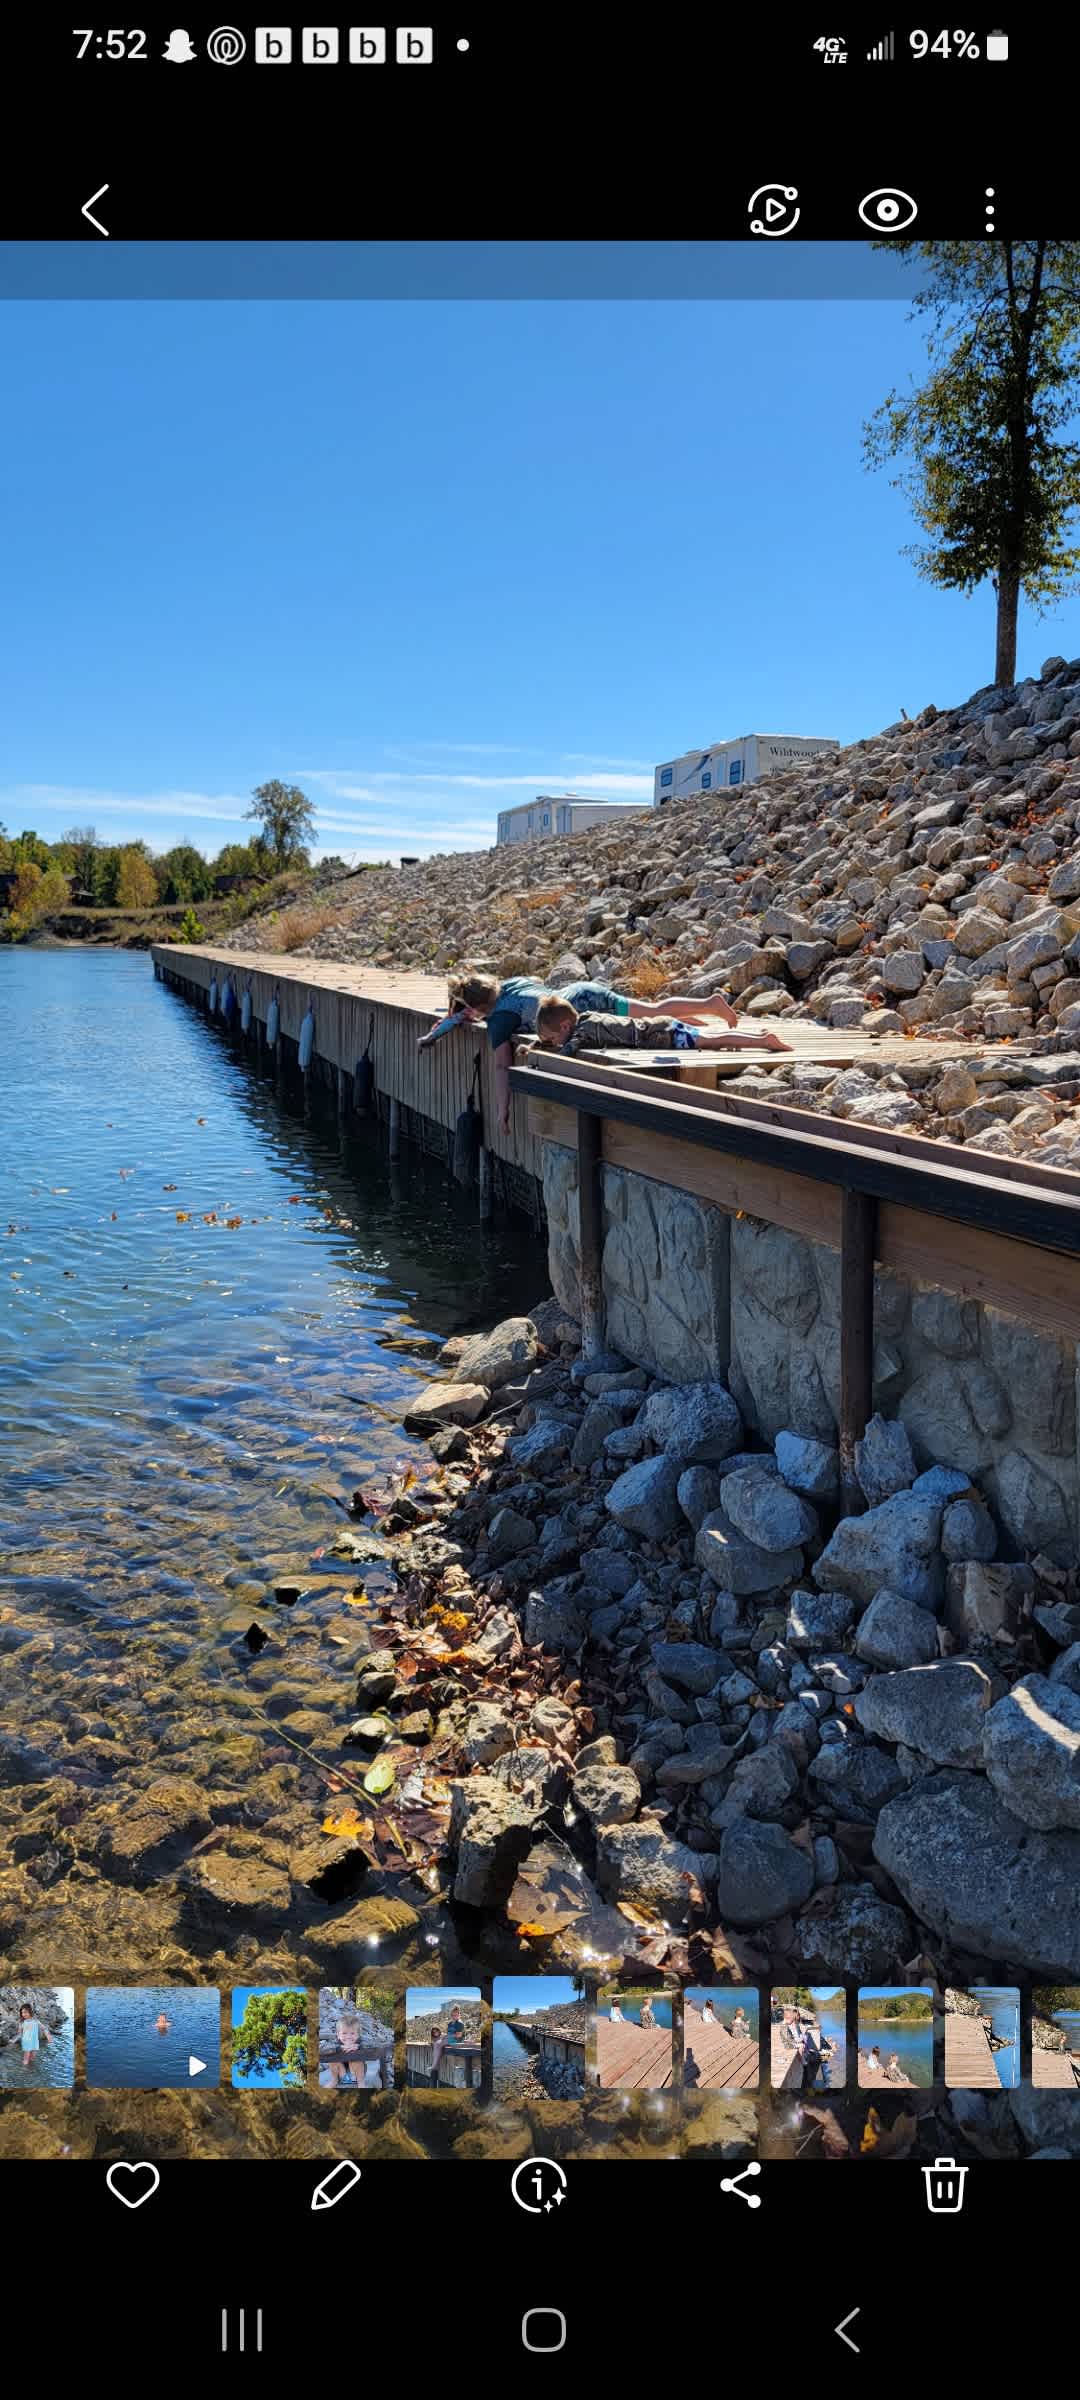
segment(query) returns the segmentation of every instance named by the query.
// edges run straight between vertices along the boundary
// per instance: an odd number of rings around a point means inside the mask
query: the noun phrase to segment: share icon
[[[722,2179],[720,2187],[722,2193],[737,2193],[751,2209],[757,2209],[762,2204],[760,2194],[743,2190],[742,2186],[748,2177],[756,2177],[760,2172],[760,2162],[755,2160],[750,2162],[739,2175]]]

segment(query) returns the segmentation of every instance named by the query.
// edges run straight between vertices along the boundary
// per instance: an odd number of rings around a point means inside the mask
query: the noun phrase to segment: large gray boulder
[[[669,1836],[655,1818],[642,1817],[632,1824],[602,1826],[597,1832],[597,1879],[602,1891],[613,1899],[628,1901],[651,1911],[662,1921],[685,1924],[689,1909],[689,1880],[701,1884],[712,1879],[716,1862]]]
[[[943,1506],[939,1499],[904,1491],[863,1514],[842,1519],[812,1570],[814,1581],[823,1589],[846,1591],[865,1606],[883,1586],[932,1611],[939,1610],[943,1589],[943,1569],[939,1546]]]
[[[899,1980],[901,1968],[915,1949],[915,1939],[910,1923],[900,1908],[884,1900],[871,1884],[839,1885],[828,1914],[807,1913],[796,1922],[791,1950],[792,1958],[803,1968],[850,1979],[853,1984],[874,1984]]]
[[[800,1907],[810,1894],[814,1880],[813,1860],[780,1825],[747,1817],[728,1827],[721,1840],[715,1900],[721,1920],[739,1927],[751,1927],[770,1922]]]
[[[652,1456],[629,1467],[607,1491],[605,1503],[608,1513],[626,1530],[653,1541],[667,1540],[683,1529],[684,1521],[678,1501],[679,1464],[668,1456]]]
[[[874,1853],[916,1915],[958,1948],[1056,1980],[1080,1980],[1080,1837],[1070,1832],[1036,1833],[1008,1809],[984,1777],[946,1770],[926,1778],[882,1809],[874,1835]]]
[[[506,1453],[511,1461],[531,1478],[543,1479],[558,1473],[566,1463],[574,1431],[567,1423],[553,1415],[541,1415],[526,1432],[509,1440]]]
[[[728,1663],[723,1654],[699,1643],[658,1641],[653,1644],[652,1655],[656,1669],[665,1680],[696,1696],[704,1696],[711,1692],[722,1674],[728,1671]]]
[[[802,1547],[774,1551],[767,1550],[737,1532],[723,1510],[715,1510],[704,1519],[697,1532],[694,1552],[696,1564],[722,1589],[739,1596],[769,1591],[801,1574],[803,1562]]]
[[[854,1455],[856,1476],[869,1505],[875,1507],[909,1487],[915,1480],[917,1468],[906,1429],[898,1420],[888,1420],[876,1413],[870,1420],[861,1439],[856,1442]]]
[[[885,1670],[895,1670],[927,1664],[938,1656],[938,1640],[935,1620],[926,1609],[902,1595],[884,1589],[877,1593],[859,1622],[855,1643],[856,1655],[871,1666]]]
[[[601,1825],[630,1822],[636,1815],[641,1799],[641,1789],[637,1778],[630,1767],[622,1764],[597,1762],[575,1773],[573,1784],[574,1800],[595,1831]]]
[[[737,1532],[767,1551],[776,1552],[804,1544],[818,1535],[818,1514],[808,1501],[787,1487],[775,1470],[770,1473],[746,1466],[722,1478],[719,1504]]]
[[[984,1730],[983,1752],[988,1776],[1005,1804],[1029,1826],[1046,1831],[1058,1828],[1080,1831],[1080,1695],[1065,1682],[1034,1673],[1024,1676],[991,1711]]]
[[[679,1476],[677,1494],[680,1507],[695,1533],[706,1517],[720,1506],[720,1489],[723,1472],[715,1466],[688,1466]]]
[[[738,1406],[724,1385],[715,1382],[670,1386],[650,1395],[636,1421],[654,1444],[670,1458],[678,1459],[681,1465],[706,1464],[725,1458],[738,1448],[743,1434]]]
[[[810,1499],[830,1501],[838,1496],[840,1487],[839,1454],[836,1448],[812,1437],[785,1430],[775,1436],[775,1456],[780,1475],[790,1488]]]
[[[873,1677],[856,1696],[853,1705],[855,1717],[865,1731],[893,1744],[901,1744],[942,1766],[975,1767],[981,1764],[984,1732],[988,1714],[1001,1686],[976,1662],[949,1659]]]
[[[508,1383],[521,1381],[536,1362],[540,1348],[538,1332],[531,1318],[519,1317],[506,1320],[489,1332],[478,1334],[467,1341],[459,1352],[454,1363],[455,1379],[461,1382],[479,1384],[491,1392]]]

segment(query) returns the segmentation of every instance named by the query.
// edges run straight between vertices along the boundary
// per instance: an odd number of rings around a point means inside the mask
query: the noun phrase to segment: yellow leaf
[[[175,1213],[177,1223],[186,1223],[190,1221],[190,1212],[179,1211]]]
[[[227,1218],[226,1223],[227,1229],[236,1229],[242,1225],[243,1219],[239,1216]]]
[[[367,1605],[368,1597],[365,1587],[361,1585],[356,1588],[352,1594],[346,1596],[345,1605],[351,1607],[357,1608]]]
[[[373,1833],[373,1824],[370,1818],[360,1816],[356,1810],[348,1809],[337,1818],[329,1817],[323,1822],[321,1830],[326,1834],[347,1838],[370,1839]]]

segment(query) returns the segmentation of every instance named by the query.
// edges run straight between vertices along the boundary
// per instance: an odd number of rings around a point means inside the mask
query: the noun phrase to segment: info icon
[[[561,2206],[566,2196],[566,2177],[562,2168],[555,2162],[544,2157],[531,2157],[520,2163],[511,2177],[511,2189],[514,2200],[525,2212],[534,2215],[550,2215]]]

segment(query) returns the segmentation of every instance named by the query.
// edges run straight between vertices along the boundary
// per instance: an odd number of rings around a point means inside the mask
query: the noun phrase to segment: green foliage
[[[1044,2017],[1050,2017],[1059,2011],[1075,2011],[1080,2009],[1080,1986],[1039,1986],[1033,1991],[1033,2003],[1036,2013]]]
[[[1041,613],[1075,588],[1080,552],[1073,538],[1080,499],[1080,444],[1065,431],[1076,419],[1080,362],[1080,242],[998,241],[883,243],[874,246],[923,259],[930,279],[914,298],[912,315],[928,319],[928,376],[904,396],[892,391],[864,429],[866,462],[874,467],[904,457],[910,464],[897,480],[928,540],[909,552],[924,578],[943,588],[970,591],[990,577],[997,591],[999,618],[997,680],[1011,681],[1015,674],[1015,617],[1020,592]]]
[[[176,942],[186,945],[196,945],[205,941],[205,929],[200,922],[193,908],[189,905],[186,909],[179,928],[174,938]]]
[[[272,854],[275,866],[280,869],[289,864],[307,864],[306,846],[316,831],[313,805],[298,787],[285,785],[277,780],[272,780],[254,789],[253,802],[246,815],[259,821],[263,840]]]
[[[894,1993],[859,2002],[858,2015],[860,2022],[931,2022],[933,2013],[932,1998],[925,1993],[917,1990]]]
[[[50,862],[44,870],[32,860],[21,858],[14,861],[15,880],[8,897],[8,912],[3,921],[3,934],[6,939],[17,942],[60,911],[67,903],[69,892],[67,878]]]
[[[197,902],[208,897],[211,889],[210,873],[207,862],[199,851],[191,844],[180,844],[167,851],[159,862],[159,874],[164,876],[162,896],[166,902],[177,903]]]
[[[158,885],[156,875],[143,845],[137,843],[123,847],[119,854],[116,887],[116,904],[123,909],[144,910],[154,906],[158,897]]]
[[[364,1982],[358,1982],[347,1986],[327,1987],[344,2010],[363,2010],[393,2030],[395,2004],[393,1992],[385,1987]]]
[[[241,2076],[279,2072],[286,2084],[303,2084],[306,2070],[306,1998],[301,1991],[250,1994],[240,2024],[233,2037],[233,2066]]]

